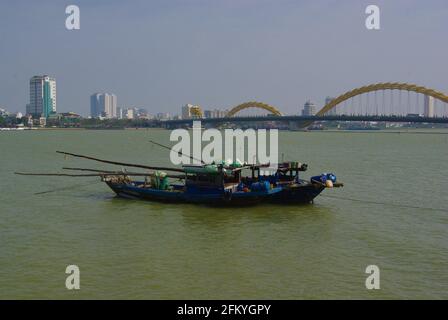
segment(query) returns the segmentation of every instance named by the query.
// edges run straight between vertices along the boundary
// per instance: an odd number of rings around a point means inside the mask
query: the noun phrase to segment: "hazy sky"
[[[361,85],[386,81],[413,82],[448,93],[448,0],[389,0],[385,1],[343,0],[277,1],[257,0],[228,0],[98,1],[35,1],[0,0],[0,105],[12,111],[24,111],[29,99],[28,87],[30,77],[37,74],[48,74],[57,78],[58,111],[75,111],[87,116],[89,109],[89,96],[98,90],[117,94],[119,106],[145,106],[151,113],[164,112],[179,113],[181,105],[187,103],[199,104],[204,108],[227,108],[246,101],[255,100],[273,104],[286,113],[298,113],[307,99],[313,99],[321,107],[326,95],[334,96]],[[65,27],[65,7],[70,4],[79,5],[81,13],[81,30],[68,32]],[[365,26],[365,7],[370,4],[377,4],[381,10],[381,31],[368,31]]]

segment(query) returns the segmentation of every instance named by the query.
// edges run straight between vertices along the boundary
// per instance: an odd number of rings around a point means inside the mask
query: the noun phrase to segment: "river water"
[[[153,299],[309,299],[448,298],[448,206],[447,202],[448,162],[448,131],[437,133],[431,131],[394,133],[388,132],[280,132],[279,150],[287,160],[297,160],[310,164],[306,177],[324,172],[334,172],[345,188],[326,190],[312,205],[292,206],[266,205],[239,209],[213,208],[191,205],[162,204],[116,198],[109,189],[95,178],[29,177],[12,175],[14,171],[59,171],[63,166],[100,168],[113,168],[84,160],[71,158],[66,159],[54,151],[65,150],[121,161],[169,165],[168,151],[148,144],[149,138],[167,144],[169,140],[169,131],[152,129],[115,131],[61,130],[43,130],[0,133],[0,298],[35,298],[78,299],[94,298]],[[76,264],[81,271],[81,289],[69,291],[65,288],[66,266]],[[367,265],[377,265],[380,270],[380,290],[366,290]]]

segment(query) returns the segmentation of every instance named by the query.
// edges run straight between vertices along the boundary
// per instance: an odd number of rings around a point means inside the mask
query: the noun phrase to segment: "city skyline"
[[[346,1],[335,6],[332,1],[313,2],[309,1],[281,1],[274,4],[267,1],[220,1],[212,3],[193,1],[186,6],[176,1],[170,3],[135,1],[131,8],[116,1],[92,4],[86,1],[78,1],[81,13],[81,29],[76,31],[65,30],[65,7],[52,2],[0,4],[0,24],[12,32],[0,33],[0,39],[9,50],[0,50],[4,78],[0,79],[3,91],[0,97],[0,105],[14,112],[24,112],[28,97],[26,86],[32,74],[50,74],[58,80],[58,107],[61,112],[72,111],[85,115],[89,114],[89,97],[92,92],[114,92],[120,99],[120,105],[145,106],[152,115],[163,112],[177,113],[180,106],[190,101],[201,106],[218,106],[225,110],[242,102],[255,100],[270,103],[292,115],[310,97],[318,108],[323,106],[326,95],[337,96],[348,89],[376,82],[397,81],[421,84],[444,92],[448,92],[448,81],[444,67],[445,58],[448,54],[448,45],[441,41],[447,26],[446,17],[448,10],[445,2],[433,0],[430,5],[415,1],[377,1],[382,13],[382,29],[377,31],[368,31],[364,26],[366,1]],[[53,48],[50,56],[44,49],[46,45],[40,38],[43,33],[62,45]],[[425,46],[415,42],[416,38],[425,38]]]
[[[374,114],[378,115],[397,114],[397,107],[403,110],[403,100],[405,113],[401,110],[401,115],[418,115],[428,117],[446,117],[448,113],[448,104],[441,101],[442,105],[438,107],[438,101],[434,97],[421,93],[427,90],[432,90],[422,87],[416,90],[414,85],[402,83],[375,84],[375,89],[380,85],[387,88],[394,87],[394,92],[390,90],[389,96],[386,100],[385,88],[376,91],[357,94],[352,98],[345,99],[337,104],[324,114],[329,115],[361,115]],[[203,110],[201,106],[188,103],[182,106],[180,114],[176,113],[172,115],[168,112],[156,112],[152,114],[144,107],[118,106],[115,93],[95,93],[90,96],[90,114],[87,118],[110,119],[163,119],[220,118],[225,117],[230,110],[226,109],[208,108]],[[26,115],[31,115],[34,119],[53,117],[67,112],[56,113],[56,79],[47,75],[42,76],[34,76],[30,79],[29,92],[30,102],[26,107]],[[308,99],[298,113],[305,116],[316,115],[319,110],[312,100]],[[326,96],[324,106],[338,98]],[[355,108],[354,101],[358,95],[359,103]],[[407,91],[407,102],[401,90]],[[388,109],[385,104],[389,98],[391,103]],[[2,113],[11,113],[10,111],[2,108]],[[411,90],[416,100],[412,103]],[[260,108],[259,103],[255,102],[254,108]],[[347,108],[347,102],[351,103],[352,108]],[[394,103],[394,95],[398,101]],[[233,107],[239,109],[241,105]],[[77,114],[71,111],[67,113]],[[378,96],[382,94],[382,99]],[[419,98],[422,94],[423,99]],[[246,105],[243,109],[247,109]],[[279,110],[273,106],[272,108]],[[19,110],[18,114],[22,114]]]
[[[347,97],[348,92],[338,98],[326,96],[324,106],[330,105],[333,100],[340,101],[325,111],[325,115],[373,115],[401,114],[396,109],[400,110],[402,115],[433,117],[446,117],[448,113],[448,103],[441,101],[442,105],[438,106],[438,100],[433,97],[444,100],[443,93],[439,93],[427,88],[404,83],[381,83],[353,90],[357,94]],[[177,119],[206,118],[221,118],[227,116],[229,109],[208,108],[204,110],[201,106],[188,103],[182,106],[180,114],[172,114],[165,112],[156,112],[151,115],[145,107],[117,106],[117,95],[110,93],[97,93],[90,95],[90,113],[89,118],[108,119]],[[35,119],[57,117],[63,114],[76,114],[71,111],[56,113],[56,79],[48,75],[36,75],[30,78],[29,89],[29,103],[26,107],[26,115],[31,116]],[[317,107],[312,100],[308,99],[298,113],[307,116],[316,115],[321,108]],[[259,110],[263,103],[255,102],[249,102],[231,108],[240,111],[247,108],[251,105]],[[275,107],[264,104],[279,113],[286,115]],[[12,113],[5,109],[1,109],[3,114]],[[390,104],[388,109],[386,100],[390,99]],[[411,92],[413,92],[415,102],[412,101]],[[387,99],[385,91],[390,91]],[[354,100],[359,99],[355,106]],[[351,108],[346,107],[351,103]],[[260,109],[266,109],[262,105]],[[430,96],[424,93],[429,92]],[[19,110],[18,115],[22,114]]]

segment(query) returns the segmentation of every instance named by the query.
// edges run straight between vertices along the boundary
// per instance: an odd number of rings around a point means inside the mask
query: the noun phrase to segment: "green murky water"
[[[137,130],[133,131],[50,131],[0,132],[0,298],[73,298],[202,299],[217,298],[273,299],[332,298],[448,298],[448,206],[447,202],[448,150],[448,134],[432,134],[368,132],[362,133],[280,132],[280,153],[285,153],[285,159],[306,162],[311,166],[305,176],[333,171],[346,186],[342,189],[326,190],[312,206],[281,206],[269,205],[239,209],[221,209],[190,205],[174,205],[119,199],[103,184],[94,178],[25,177],[12,175],[14,170],[55,171],[64,166],[99,167],[94,163],[74,158],[66,159],[54,151],[60,149],[129,162],[168,164],[168,151],[149,145],[148,138],[168,144],[169,132],[161,130]],[[65,288],[65,267],[71,264],[77,264],[81,271],[81,291],[70,291]],[[381,289],[372,291],[365,288],[365,267],[372,264],[378,265],[381,271]],[[55,189],[59,191],[35,195],[35,193]]]

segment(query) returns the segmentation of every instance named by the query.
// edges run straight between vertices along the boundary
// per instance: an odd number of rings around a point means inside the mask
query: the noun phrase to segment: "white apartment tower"
[[[312,103],[309,99],[304,105],[302,112],[302,115],[305,116],[314,116],[316,113],[316,107],[313,102]]]
[[[431,96],[425,95],[424,102],[424,116],[427,117],[433,117],[435,116],[434,109],[434,98]]]
[[[190,119],[191,117],[191,110],[193,107],[193,105],[191,104],[184,104],[186,105],[182,106],[182,119]]]

